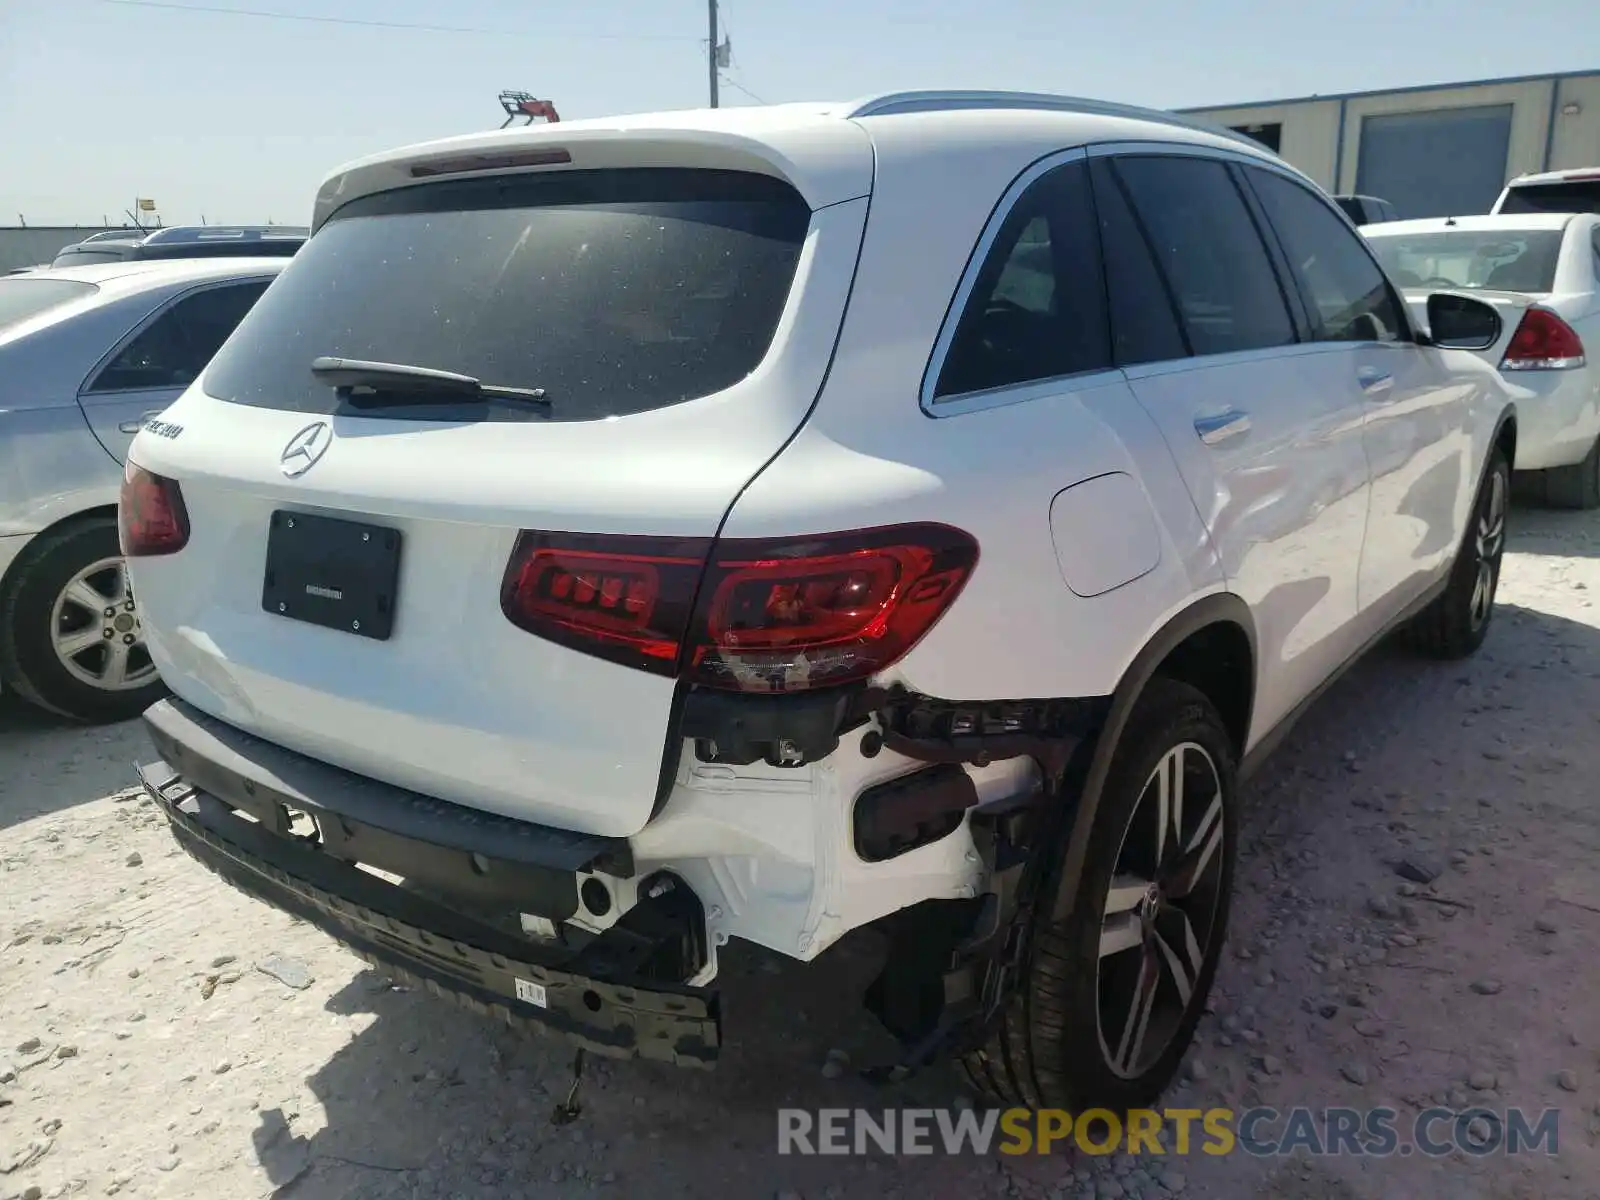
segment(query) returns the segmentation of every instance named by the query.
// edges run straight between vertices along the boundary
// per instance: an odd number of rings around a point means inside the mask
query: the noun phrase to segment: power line
[[[741,93],[760,104],[765,105],[770,103],[763,98],[725,74],[721,78],[722,84]]]
[[[234,16],[270,20],[424,32],[557,40],[657,42],[689,42],[699,40],[686,35],[616,34],[596,34],[541,30],[536,32],[474,27],[463,27],[289,13],[279,11],[169,2],[165,0],[97,0],[105,4],[180,12]]]

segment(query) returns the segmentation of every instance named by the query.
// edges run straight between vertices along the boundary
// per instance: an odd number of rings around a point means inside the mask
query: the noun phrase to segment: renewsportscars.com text
[[[838,1109],[779,1109],[778,1113],[778,1153],[808,1155],[956,1155],[1080,1153],[1165,1156],[1246,1154],[1252,1156],[1310,1155],[1407,1156],[1557,1154],[1559,1139],[1559,1111],[1429,1108],[1406,1120],[1395,1109],[1309,1108],[1278,1109],[1259,1107],[1238,1111],[1226,1108],[1134,1110],[1122,1115],[1098,1108],[1075,1115],[1064,1110]]]

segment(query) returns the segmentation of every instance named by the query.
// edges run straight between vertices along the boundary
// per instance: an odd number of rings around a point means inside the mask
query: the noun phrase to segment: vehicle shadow
[[[138,720],[112,725],[87,727],[39,712],[10,694],[0,694],[0,831],[33,818],[59,812],[129,787],[133,780],[133,762],[154,757],[142,724]]]
[[[710,1073],[590,1058],[580,1093],[583,1114],[571,1125],[552,1124],[551,1113],[571,1082],[571,1052],[554,1039],[527,1039],[425,995],[391,988],[376,972],[363,971],[329,1001],[329,1010],[375,1017],[305,1082],[326,1120],[310,1137],[295,1132],[299,1114],[278,1108],[260,1114],[256,1153],[281,1196],[305,1200],[400,1196],[569,1197],[614,1185],[626,1196],[867,1196],[968,1197],[995,1183],[995,1162],[954,1164],[943,1157],[815,1157],[778,1155],[778,1108],[947,1106],[956,1094],[952,1072],[937,1070],[896,1088],[878,1089],[851,1074],[829,1079],[821,1068],[831,1048],[845,1048],[858,1066],[888,1051],[887,1041],[857,1000],[876,969],[880,948],[872,934],[852,935],[809,968],[747,946],[726,957],[723,979],[727,1045],[720,1066]],[[1581,778],[1550,749],[1591,743],[1600,702],[1600,628],[1514,604],[1500,605],[1488,645],[1466,662],[1430,663],[1387,643],[1361,662],[1311,710],[1245,792],[1234,943],[1252,935],[1288,879],[1329,907],[1346,907],[1366,881],[1394,883],[1385,859],[1394,847],[1352,820],[1352,812],[1400,781],[1430,780],[1424,801],[1460,806],[1480,820],[1480,805],[1537,804],[1570,817],[1573,856],[1591,855],[1600,841],[1600,817]],[[1240,1162],[1241,1196],[1273,1194],[1269,1162]]]

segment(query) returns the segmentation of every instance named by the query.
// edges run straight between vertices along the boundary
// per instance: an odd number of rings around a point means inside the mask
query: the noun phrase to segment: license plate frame
[[[270,516],[262,590],[262,608],[270,614],[383,642],[392,636],[403,545],[402,531],[388,526],[344,518],[277,509]]]

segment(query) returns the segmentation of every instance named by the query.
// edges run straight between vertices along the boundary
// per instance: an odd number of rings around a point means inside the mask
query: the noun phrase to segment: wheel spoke
[[[65,602],[99,617],[108,606],[114,602],[114,598],[103,594],[91,585],[86,578],[81,577],[72,581],[64,590],[62,597]]]
[[[129,647],[118,640],[114,639],[107,643],[107,655],[100,674],[104,686],[111,688],[120,686],[127,680]]]
[[[1108,918],[1114,914],[1121,914],[1134,911],[1142,899],[1148,894],[1151,881],[1134,875],[1120,873],[1113,877],[1108,893],[1104,911]]]
[[[1171,931],[1173,926],[1181,926],[1176,932],[1181,936],[1171,939],[1158,930],[1155,935],[1154,940],[1183,1005],[1187,1007],[1203,964],[1203,955],[1188,916],[1177,910],[1171,910],[1171,917],[1163,921]],[[1170,943],[1176,939],[1179,943],[1177,949]]]
[[[1184,765],[1185,746],[1178,746],[1168,753],[1157,768],[1157,805],[1155,863],[1158,867],[1167,860],[1169,842],[1180,843],[1183,818],[1185,776]]]
[[[1132,1074],[1139,1060],[1158,990],[1160,971],[1154,957],[1148,954],[1141,963],[1140,971],[1114,1058],[1114,1065],[1124,1074]]]
[[[55,644],[58,654],[71,660],[91,648],[104,644],[101,627],[97,624],[70,633],[58,634],[55,639]]]
[[[1176,869],[1166,882],[1165,892],[1170,899],[1183,899],[1191,894],[1219,849],[1223,839],[1222,798],[1220,794],[1215,797],[1203,816]]]

